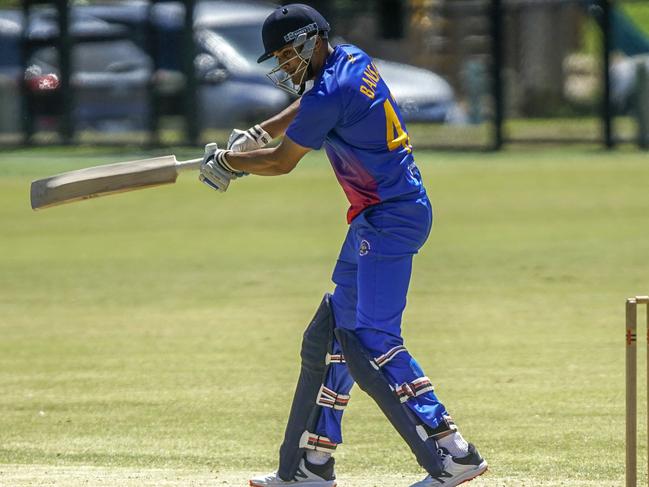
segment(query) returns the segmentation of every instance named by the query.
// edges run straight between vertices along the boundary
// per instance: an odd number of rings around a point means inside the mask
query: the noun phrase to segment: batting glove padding
[[[218,149],[216,142],[206,145],[202,164],[200,170],[199,180],[213,189],[221,192],[225,192],[229,185],[230,181],[245,174],[235,170],[226,162],[225,155],[230,151]]]
[[[244,131],[235,128],[230,135],[227,147],[227,149],[237,152],[245,152],[259,149],[264,147],[272,141],[272,137],[259,125],[256,125]]]

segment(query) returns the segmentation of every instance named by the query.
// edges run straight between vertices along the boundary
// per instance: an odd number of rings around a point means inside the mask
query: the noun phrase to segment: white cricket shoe
[[[469,454],[464,457],[455,457],[451,456],[446,448],[439,447],[438,451],[442,460],[444,470],[441,475],[437,477],[433,477],[429,475],[421,481],[411,485],[411,487],[454,487],[474,479],[484,473],[488,467],[487,463],[481,456],[474,445],[469,442]]]
[[[249,482],[250,487],[279,487],[283,486],[328,487],[336,487],[334,468],[334,458],[332,457],[323,465],[316,465],[310,463],[303,458],[300,462],[299,466],[293,480],[287,481],[281,479],[276,472],[271,474],[252,478]]]

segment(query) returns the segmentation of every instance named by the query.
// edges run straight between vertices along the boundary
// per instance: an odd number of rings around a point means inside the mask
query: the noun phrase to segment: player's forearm
[[[295,166],[298,161],[294,162],[280,159],[277,148],[265,148],[248,152],[229,152],[226,157],[228,164],[236,170],[243,171],[252,174],[263,176],[272,176],[285,174],[291,171]]]
[[[283,135],[297,113],[301,99],[297,99],[288,107],[278,114],[263,122],[260,125],[273,139]]]

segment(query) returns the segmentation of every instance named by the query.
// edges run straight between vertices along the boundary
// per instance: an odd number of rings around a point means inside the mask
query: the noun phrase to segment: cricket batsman
[[[474,446],[463,438],[446,409],[434,393],[433,385],[408,351],[401,335],[401,319],[406,303],[413,258],[428,238],[432,223],[432,211],[399,109],[371,58],[354,45],[331,46],[328,41],[329,24],[315,9],[299,3],[278,7],[265,21],[261,32],[265,51],[257,62],[275,57],[277,65],[268,75],[281,88],[299,94],[300,98],[279,114],[247,130],[233,130],[226,150],[208,143],[201,169],[200,180],[218,191],[226,191],[231,181],[248,174],[267,176],[288,174],[309,151],[324,148],[337,178],[351,204],[346,217],[349,228],[333,271],[334,292],[325,295],[303,336],[300,374],[279,455],[278,472],[249,480],[252,487],[305,486],[314,487],[336,487],[333,453],[342,441],[341,420],[354,383],[371,396],[429,475],[410,487],[457,486],[486,472],[487,464]],[[264,147],[279,136],[281,143],[271,148]]]

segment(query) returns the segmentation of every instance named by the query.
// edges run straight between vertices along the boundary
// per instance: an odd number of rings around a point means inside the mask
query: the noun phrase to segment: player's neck
[[[317,77],[323,69],[327,59],[331,54],[334,50],[332,46],[328,42],[316,51],[315,57],[312,61],[311,65],[314,73],[314,77]]]

